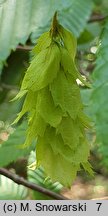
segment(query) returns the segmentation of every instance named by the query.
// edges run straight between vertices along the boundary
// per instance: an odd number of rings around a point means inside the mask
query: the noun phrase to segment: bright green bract
[[[35,138],[37,140],[36,149],[37,166],[43,166],[46,174],[48,176],[54,181],[58,181],[67,187],[71,186],[72,182],[75,178],[78,171],[83,167],[87,171],[92,174],[92,170],[88,161],[89,153],[89,148],[84,129],[89,127],[89,121],[87,117],[83,112],[83,106],[80,95],[80,90],[76,80],[78,78],[83,81],[82,77],[78,72],[75,65],[74,60],[76,53],[76,40],[72,34],[66,30],[60,25],[57,22],[56,30],[53,35],[52,28],[49,32],[45,33],[39,38],[38,43],[33,50],[34,57],[24,77],[20,91],[16,97],[17,99],[26,94],[25,101],[21,111],[15,121],[15,123],[27,112],[29,113],[28,120],[28,127],[25,145],[30,145]]]

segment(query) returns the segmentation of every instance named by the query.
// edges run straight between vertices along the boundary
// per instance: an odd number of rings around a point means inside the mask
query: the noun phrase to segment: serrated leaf
[[[55,106],[57,106],[59,105],[64,112],[68,112],[69,115],[74,119],[75,119],[78,112],[81,107],[80,94],[79,89],[76,83],[76,81],[70,76],[65,74],[63,70],[62,70],[58,73],[57,77],[50,86],[50,90],[55,104]]]
[[[46,49],[41,51],[33,60],[25,75],[24,79],[22,83],[21,90],[25,90],[26,89],[30,90],[35,91],[39,90],[45,87],[54,80],[54,79],[57,75],[58,71],[59,71],[60,51],[57,45],[56,44],[52,44],[49,48]]]
[[[66,187],[70,187],[70,184],[71,186],[73,180],[75,179],[77,171],[80,168],[79,165],[75,165],[71,163],[70,163],[66,160],[59,154],[54,154],[51,147],[48,143],[42,142],[42,139],[41,142],[37,143],[36,151],[37,153],[37,158],[38,165],[39,167],[41,161],[41,165],[45,168],[45,170],[48,177],[50,172],[50,174],[51,179],[55,182],[56,181],[60,181],[61,183],[62,184],[66,186]],[[68,178],[65,177],[68,176]],[[43,157],[44,154],[44,159]],[[53,170],[52,168],[53,166]]]
[[[65,48],[67,49],[69,53],[73,60],[74,60],[75,56],[76,56],[77,42],[77,41],[73,34],[71,33],[66,29],[61,26],[59,27],[63,38]]]
[[[50,32],[46,32],[42,34],[37,41],[37,45],[33,48],[32,52],[34,55],[39,53],[44,49],[48,48],[50,46],[51,42]]]
[[[51,126],[56,127],[60,122],[62,118],[63,113],[61,109],[59,107],[55,107],[54,104],[51,94],[48,88],[45,88],[38,93],[37,104],[37,112],[38,112],[47,124],[48,122]]]
[[[28,94],[25,89],[24,92],[23,90],[21,94],[21,90],[13,100],[16,100],[23,96],[23,91],[25,95],[26,93],[27,93],[24,103],[21,111],[18,115],[18,116],[13,123],[13,124],[17,123],[26,112],[30,112],[31,110],[35,109],[35,106],[37,105],[35,105],[37,97],[36,93],[35,93],[31,91],[29,91]]]
[[[64,142],[60,134],[56,135],[56,130],[53,128],[47,128],[46,132],[44,136],[44,138],[39,138],[40,142],[43,142],[47,149],[47,147],[48,143],[51,147],[55,155],[60,155],[67,161],[74,164],[79,164],[83,162],[86,162],[89,154],[89,147],[87,143],[87,142],[84,137],[82,139],[80,136],[79,141],[79,142],[76,149],[76,146],[72,149],[70,145],[66,145],[66,142]],[[71,145],[75,144],[72,141],[71,140]],[[79,134],[76,135],[79,136]]]
[[[79,138],[82,136],[81,133],[80,128],[78,124],[78,121],[76,120],[74,120],[68,117],[64,118],[63,118],[56,131],[58,133],[56,134],[61,134],[63,140],[65,144],[69,146],[72,150],[75,150],[78,146],[79,142]],[[68,128],[67,126],[68,124]]]
[[[66,75],[68,73],[73,77],[73,81],[76,81],[74,80],[78,79],[85,85],[89,87],[91,87],[91,85],[83,79],[83,78],[76,67],[75,63],[74,62],[74,61],[66,48],[61,48],[61,64]]]
[[[32,113],[32,117],[30,117],[29,124],[28,126],[26,138],[24,144],[26,147],[29,146],[30,146],[34,139],[35,139],[39,136],[43,136],[46,128],[47,124],[44,120],[40,115],[39,113],[35,111],[35,112]]]

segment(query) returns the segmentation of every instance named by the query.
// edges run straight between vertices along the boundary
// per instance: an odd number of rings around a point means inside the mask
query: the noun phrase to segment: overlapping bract
[[[15,121],[16,122],[27,112],[29,113],[28,120],[28,127],[26,140],[24,145],[30,145],[34,139],[37,139],[36,149],[37,159],[37,164],[38,166],[42,165],[44,168],[47,176],[51,177],[53,181],[58,181],[67,187],[71,186],[72,181],[75,179],[76,174],[80,169],[82,165],[87,171],[92,173],[91,168],[88,162],[89,150],[89,146],[85,134],[85,127],[89,127],[89,122],[87,117],[83,112],[83,105],[81,101],[80,92],[79,87],[76,82],[76,79],[79,78],[83,81],[75,66],[74,61],[76,50],[76,41],[72,34],[63,28],[62,26],[58,25],[57,37],[53,38],[50,32],[44,33],[40,38],[35,48],[33,49],[34,57],[29,68],[26,73],[24,79],[22,83],[21,89],[16,98],[19,98],[26,94],[25,102],[20,113]]]

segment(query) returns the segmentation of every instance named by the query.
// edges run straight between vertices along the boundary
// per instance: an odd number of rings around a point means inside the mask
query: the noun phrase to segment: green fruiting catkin
[[[28,118],[28,123],[27,136],[25,142],[26,147],[31,144],[33,140],[37,140],[36,149],[37,166],[43,166],[46,174],[48,176],[54,181],[58,181],[67,187],[71,186],[72,182],[75,178],[78,171],[83,167],[87,171],[92,174],[92,170],[88,161],[89,153],[89,148],[84,129],[89,127],[89,120],[83,111],[83,105],[81,99],[79,86],[77,84],[76,79],[80,79],[85,84],[75,65],[74,59],[76,54],[76,39],[70,32],[62,27],[57,21],[56,17],[54,17],[52,26],[50,31],[43,34],[38,40],[37,44],[33,50],[34,57],[24,77],[20,91],[16,97],[16,99],[20,98],[25,94],[25,100],[22,109],[14,123],[16,123],[27,112],[29,113]]]

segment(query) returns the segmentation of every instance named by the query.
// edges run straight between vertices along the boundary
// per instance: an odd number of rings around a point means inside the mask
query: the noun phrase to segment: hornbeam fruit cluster
[[[70,32],[64,28],[55,19],[50,31],[41,35],[36,46],[34,48],[32,52],[34,56],[28,69],[25,75],[19,92],[15,99],[22,98],[25,94],[25,100],[22,109],[14,123],[17,123],[22,116],[27,112],[28,114],[28,125],[27,134],[25,142],[26,146],[30,145],[35,139],[36,143],[36,153],[37,167],[41,166],[45,169],[46,176],[50,177],[54,181],[58,181],[67,187],[70,187],[78,171],[83,168],[87,171],[92,174],[92,170],[88,161],[89,153],[89,146],[84,129],[90,126],[88,117],[83,112],[84,107],[81,100],[80,89],[76,81],[79,78],[85,85],[85,82],[77,69],[74,61],[76,53],[76,40]]]

